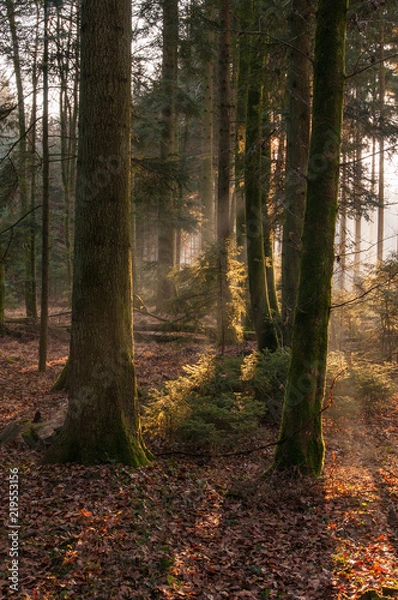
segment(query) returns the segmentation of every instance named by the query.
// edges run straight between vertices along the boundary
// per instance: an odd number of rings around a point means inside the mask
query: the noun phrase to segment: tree
[[[163,14],[162,83],[161,134],[160,157],[165,166],[175,159],[176,125],[176,108],[175,101],[177,81],[178,51],[178,0],[163,0],[162,5]],[[170,179],[159,202],[158,219],[158,260],[157,303],[160,307],[163,302],[173,296],[173,286],[168,276],[175,263],[175,228],[173,216],[175,212],[175,182]]]
[[[39,357],[39,371],[43,372],[46,370],[48,341],[49,288],[50,267],[49,246],[50,222],[50,162],[49,139],[49,80],[48,82],[49,62],[48,25],[48,0],[44,0],[44,38],[43,61],[43,105],[42,144],[43,158],[42,181],[43,188],[42,195],[43,199],[42,216],[42,263],[41,286],[41,303],[40,326]]]
[[[245,183],[246,228],[248,278],[252,317],[259,350],[276,350],[278,346],[277,334],[272,320],[266,273],[264,238],[264,216],[262,186],[262,147],[263,139],[262,132],[264,104],[263,99],[264,59],[261,45],[257,35],[252,41],[249,50],[250,62],[248,72],[246,124]]]
[[[231,318],[231,310],[233,302],[228,275],[230,254],[232,250],[230,213],[231,205],[230,183],[231,175],[231,108],[230,104],[231,70],[231,36],[230,32],[231,24],[230,4],[229,0],[220,0],[219,18],[220,22],[218,67],[219,87],[219,121],[218,154],[217,209],[217,250],[218,254],[217,267],[218,287],[217,310],[217,342],[223,351],[226,344],[235,342],[237,338],[236,330]]]
[[[132,352],[132,311],[130,202],[131,64],[131,4],[129,0],[116,0],[112,3],[95,0],[81,0],[81,71],[74,255],[69,392],[68,410],[64,427],[44,458],[45,462],[76,462],[92,464],[113,460],[136,466],[147,463],[149,459],[141,438],[138,412],[136,383]]]
[[[6,0],[6,13],[9,26],[12,45],[12,59],[16,83],[18,102],[18,131],[19,135],[18,164],[18,181],[21,209],[21,215],[26,214],[28,205],[27,156],[27,133],[25,107],[25,94],[21,61],[20,43],[18,31],[18,25],[15,13],[15,4],[13,0]],[[31,271],[32,259],[31,255],[34,250],[29,229],[26,229],[24,236],[23,244],[25,249],[24,254],[25,269],[24,284],[25,305],[27,316],[36,320],[37,316],[35,274]]]
[[[319,0],[318,5],[315,47],[314,78],[314,92],[312,118],[312,130],[308,169],[308,185],[302,244],[298,297],[292,341],[292,352],[284,402],[280,436],[274,459],[274,467],[278,469],[296,468],[303,473],[319,476],[323,465],[324,447],[321,410],[323,405],[328,337],[328,325],[331,302],[331,284],[334,261],[334,244],[339,178],[339,165],[344,87],[345,45],[347,14],[347,0]]]
[[[284,324],[284,344],[290,347],[293,328],[293,317],[297,299],[300,247],[304,216],[307,185],[306,174],[308,160],[311,106],[311,88],[312,68],[310,58],[313,38],[312,29],[314,6],[314,0],[292,0],[289,18],[290,25],[289,32],[291,43],[287,80],[288,107],[285,190],[282,259],[282,312]]]

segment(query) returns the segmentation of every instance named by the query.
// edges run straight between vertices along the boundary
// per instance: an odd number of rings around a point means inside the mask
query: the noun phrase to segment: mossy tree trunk
[[[311,106],[311,87],[312,67],[310,58],[313,38],[313,19],[315,0],[292,0],[289,18],[289,36],[292,41],[287,79],[288,109],[284,217],[282,255],[282,311],[284,326],[284,345],[291,346],[294,311],[297,299],[301,239],[304,217],[307,183],[306,174],[309,146]]]
[[[132,353],[132,300],[130,202],[131,64],[131,4],[129,0],[119,0],[109,3],[92,0],[81,0],[81,73],[79,135],[77,173],[71,344],[69,363],[69,401],[65,424],[58,438],[45,456],[45,462],[76,462],[88,464],[116,461],[135,466],[147,464],[148,456],[141,439],[135,374]]]
[[[334,260],[334,244],[339,178],[339,163],[344,85],[345,41],[347,13],[347,0],[319,0],[318,6],[315,48],[313,117],[308,172],[308,189],[303,234],[298,297],[292,344],[292,354],[287,383],[279,442],[274,456],[274,467],[281,470],[296,468],[301,472],[316,476],[321,473],[324,456],[324,446],[321,411],[323,406],[328,338],[328,327],[331,299],[331,284]]]
[[[248,279],[252,317],[257,339],[257,344],[260,351],[265,349],[276,350],[278,346],[278,340],[271,313],[266,273],[264,239],[262,180],[262,131],[264,62],[258,38],[254,38],[249,50],[250,62],[248,78],[246,126],[245,173],[246,227]]]

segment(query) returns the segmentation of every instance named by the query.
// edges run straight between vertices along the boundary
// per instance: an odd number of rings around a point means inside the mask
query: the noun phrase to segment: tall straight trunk
[[[27,151],[25,103],[25,99],[23,83],[23,76],[20,58],[20,45],[15,14],[15,4],[13,0],[6,0],[6,8],[12,43],[12,56],[16,83],[18,104],[18,132],[19,136],[18,151],[18,183],[22,216],[28,212],[29,199],[27,177]],[[29,228],[24,233],[23,245],[24,249],[24,286],[26,316],[37,319],[35,288],[31,276],[31,252],[32,252]]]
[[[66,255],[66,280],[68,293],[71,293],[72,285],[72,257],[71,218],[74,201],[74,195],[76,164],[77,122],[78,82],[78,57],[73,55],[73,41],[77,47],[79,41],[75,39],[75,32],[74,13],[78,11],[72,2],[67,20],[68,26],[66,39],[60,35],[61,30],[65,31],[65,27],[62,23],[61,12],[57,6],[57,51],[58,75],[60,79],[59,96],[59,109],[61,141],[61,166],[62,184],[64,195],[64,235]],[[62,47],[61,40],[65,43],[66,47]],[[73,77],[72,83],[70,79],[71,73]],[[68,87],[72,88],[71,93]]]
[[[228,274],[229,254],[231,250],[230,207],[231,148],[230,83],[231,74],[230,69],[231,52],[230,47],[230,0],[220,0],[219,69],[219,122],[218,155],[217,209],[217,237],[218,255],[217,259],[218,281],[217,316],[217,344],[223,351],[226,344],[236,342],[236,332],[230,317],[230,310],[232,299]]]
[[[136,466],[148,463],[148,457],[141,440],[132,340],[132,290],[130,209],[131,131],[131,0],[116,0],[112,3],[81,0],[81,66],[79,135],[77,172],[71,343],[69,363],[69,404],[64,428],[45,457],[45,462],[76,462],[88,464],[116,461]]]
[[[379,141],[379,169],[378,202],[378,217],[377,240],[377,261],[382,263],[384,251],[384,228],[385,206],[385,190],[384,163],[385,159],[384,154],[384,138],[385,98],[386,92],[385,69],[384,60],[385,54],[384,43],[385,45],[384,28],[384,22],[380,23],[380,55],[379,78],[379,97],[380,125],[381,131]]]
[[[345,291],[347,262],[346,258],[347,246],[347,189],[348,183],[347,178],[348,170],[346,164],[346,154],[343,158],[342,176],[340,216],[339,235],[339,244],[338,259],[339,263],[338,282],[338,286],[341,291]]]
[[[248,277],[252,316],[257,340],[257,346],[260,351],[267,349],[274,350],[278,347],[278,340],[271,313],[266,273],[263,218],[264,219],[262,185],[262,141],[263,88],[264,68],[262,54],[258,46],[258,40],[253,40],[249,51],[250,63],[248,74],[248,81],[246,127],[245,176],[247,255]]]
[[[2,250],[1,239],[0,240],[0,326],[3,326],[5,323],[5,296],[6,292],[5,281],[5,268],[3,254]]]
[[[201,189],[201,200],[203,209],[203,221],[201,230],[202,246],[204,248],[213,242],[215,238],[214,197],[214,168],[213,164],[214,126],[214,59],[212,53],[212,49],[214,42],[214,35],[212,31],[206,33],[210,50],[205,63],[205,71],[203,101],[203,118],[202,141]]]
[[[41,13],[40,6],[35,2],[36,11],[35,44],[33,51],[32,64],[32,102],[30,124],[29,129],[30,161],[29,165],[30,171],[30,208],[32,212],[30,216],[29,247],[29,279],[30,283],[29,290],[29,304],[31,313],[34,320],[37,321],[37,247],[36,232],[37,228],[36,213],[35,209],[37,200],[37,117],[37,104],[38,88],[40,76],[38,64],[39,40],[40,18]]]
[[[271,137],[271,130],[267,110],[263,111],[262,131],[262,162],[261,166],[262,176],[262,205],[263,217],[264,249],[268,295],[271,312],[272,317],[275,323],[280,322],[280,313],[279,304],[276,287],[276,280],[274,254],[274,235],[272,219],[271,196],[272,164]],[[269,104],[269,93],[264,101]]]
[[[176,124],[175,98],[177,82],[178,48],[178,29],[179,25],[178,12],[178,0],[163,0],[162,4],[163,12],[163,30],[162,87],[163,101],[161,117],[162,128],[161,133],[160,156],[166,167],[175,158]],[[175,217],[175,187],[170,178],[169,183],[159,204],[158,221],[158,263],[157,286],[157,303],[160,307],[163,302],[173,296],[173,286],[168,276],[175,263]]]
[[[42,145],[43,159],[42,182],[43,189],[42,196],[42,238],[41,293],[40,329],[39,352],[39,371],[45,372],[47,364],[48,340],[49,287],[49,232],[50,210],[50,166],[49,143],[49,91],[48,72],[49,66],[48,62],[49,58],[48,33],[48,9],[47,0],[44,1],[44,39],[43,62],[43,111],[42,134]]]
[[[362,133],[359,122],[356,128],[355,140],[354,187],[353,194],[355,205],[355,220],[354,243],[354,282],[358,282],[360,277],[361,253],[362,227],[362,208],[361,201],[363,181],[362,154]]]
[[[319,475],[322,470],[325,450],[322,429],[322,411],[324,396],[329,316],[331,304],[331,284],[333,272],[335,231],[338,203],[339,165],[344,89],[345,42],[347,15],[347,0],[319,0],[318,6],[315,48],[312,130],[309,159],[307,199],[303,232],[298,298],[292,341],[292,352],[284,402],[280,436],[274,459],[274,467],[278,469],[295,469],[314,476]]]
[[[275,324],[280,321],[280,312],[277,291],[277,286],[275,269],[274,250],[274,236],[271,225],[268,205],[263,206],[263,214],[265,214],[265,218],[263,226],[264,232],[264,249],[266,273],[267,286],[270,309],[271,309],[271,316]]]
[[[289,17],[289,36],[291,44],[287,81],[288,107],[284,220],[282,250],[282,311],[284,326],[284,344],[290,347],[293,328],[293,317],[297,299],[301,238],[303,225],[307,184],[306,173],[308,158],[311,105],[311,84],[312,68],[310,59],[313,36],[313,18],[315,0],[292,0]]]
[[[237,4],[239,29],[244,33],[238,37],[237,60],[237,89],[236,112],[235,167],[236,189],[235,193],[236,197],[236,240],[237,246],[241,251],[241,260],[246,260],[246,205],[244,185],[245,156],[246,140],[246,127],[248,92],[248,80],[250,64],[251,40],[252,36],[247,33],[253,28],[253,16],[254,12],[253,0],[243,0]]]

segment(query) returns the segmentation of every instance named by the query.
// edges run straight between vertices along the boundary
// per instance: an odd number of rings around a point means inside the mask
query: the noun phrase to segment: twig
[[[9,231],[12,230],[21,222],[28,216],[33,212],[40,208],[42,208],[42,205],[38,205],[36,206],[30,210],[25,214],[17,221],[10,226],[0,232],[0,236]]]

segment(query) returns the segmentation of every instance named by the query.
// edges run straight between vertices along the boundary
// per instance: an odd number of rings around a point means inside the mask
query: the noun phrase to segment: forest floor
[[[151,466],[136,470],[120,465],[85,467],[76,465],[40,466],[41,453],[16,442],[0,446],[0,517],[3,524],[0,548],[0,598],[136,600],[175,599],[213,600],[232,599],[335,600],[354,599],[367,588],[398,587],[398,398],[394,399],[376,419],[365,418],[358,410],[354,417],[328,411],[325,415],[327,454],[323,476],[317,482],[262,476],[272,459],[272,448],[241,456],[217,458],[159,457]],[[0,337],[0,431],[12,420],[33,417],[38,409],[45,420],[65,404],[65,394],[49,391],[67,358],[68,334],[54,326],[51,331],[48,371],[44,374],[37,372],[38,342],[34,331]],[[140,388],[157,386],[179,375],[182,365],[194,362],[204,347],[199,344],[136,343],[136,364]],[[9,469],[18,469],[18,536],[10,537]],[[264,443],[275,441],[277,429],[264,429]],[[10,590],[11,574],[18,575],[19,592]],[[12,550],[19,554],[12,573]]]

